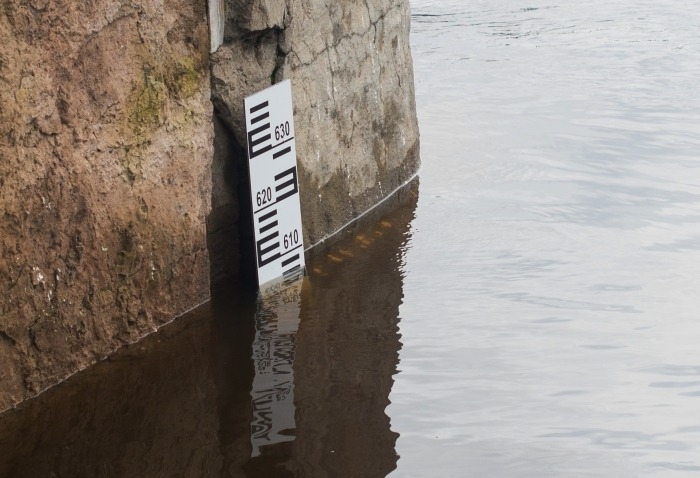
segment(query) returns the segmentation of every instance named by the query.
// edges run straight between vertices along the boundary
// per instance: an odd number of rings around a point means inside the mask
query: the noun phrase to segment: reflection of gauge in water
[[[260,295],[255,320],[256,335],[253,344],[253,358],[255,374],[252,385],[251,396],[253,415],[251,426],[252,457],[260,456],[262,447],[294,440],[295,421],[293,364],[295,356],[295,342],[300,320],[300,300],[303,276],[299,275],[294,281],[281,279],[269,287],[273,292],[267,295]]]

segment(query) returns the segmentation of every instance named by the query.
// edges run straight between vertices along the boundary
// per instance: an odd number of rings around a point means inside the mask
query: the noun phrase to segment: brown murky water
[[[384,476],[397,467],[396,438],[385,411],[397,366],[399,349],[398,312],[402,297],[401,262],[417,200],[417,181],[399,193],[396,198],[369,215],[332,246],[313,251],[307,259],[308,275],[295,291],[275,300],[258,301],[254,294],[236,293],[236,288],[136,344],[125,348],[109,359],[85,371],[0,418],[0,476],[15,477],[185,477]]]

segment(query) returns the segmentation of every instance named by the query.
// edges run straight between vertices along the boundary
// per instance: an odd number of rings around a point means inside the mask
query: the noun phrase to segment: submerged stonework
[[[315,0],[227,0],[223,44],[211,55],[206,0],[72,2],[67,0],[4,0],[0,6],[0,322],[0,411],[30,397],[141,337],[209,298],[210,281],[236,274],[247,257],[238,247],[247,240],[246,163],[244,148],[243,98],[280,80],[292,79],[305,242],[311,246],[371,207],[415,174],[418,164],[418,140],[409,43],[409,10],[407,1],[385,0],[322,2]]]

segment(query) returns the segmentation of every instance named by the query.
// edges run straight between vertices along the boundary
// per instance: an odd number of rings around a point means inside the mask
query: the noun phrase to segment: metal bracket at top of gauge
[[[278,280],[294,280],[304,273],[305,266],[294,130],[291,81],[285,80],[245,99],[245,113],[250,180],[258,282],[260,287]]]

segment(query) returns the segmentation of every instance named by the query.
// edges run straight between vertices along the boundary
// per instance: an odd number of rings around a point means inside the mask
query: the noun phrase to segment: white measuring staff
[[[245,99],[247,143],[255,240],[258,281],[260,287],[279,278],[290,279],[302,274],[305,266],[294,130],[291,81],[285,80]]]

